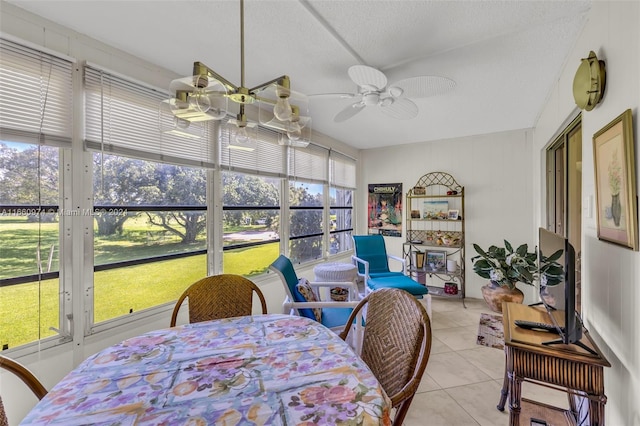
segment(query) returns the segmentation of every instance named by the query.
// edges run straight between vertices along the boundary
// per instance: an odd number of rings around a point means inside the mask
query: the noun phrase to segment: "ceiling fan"
[[[452,90],[455,86],[455,82],[448,78],[436,76],[420,76],[403,79],[387,86],[388,80],[384,73],[375,68],[364,65],[353,65],[348,70],[348,74],[352,81],[358,85],[358,91],[354,94],[332,94],[347,97],[359,97],[358,101],[348,106],[336,114],[334,122],[342,122],[354,116],[366,107],[377,106],[387,115],[396,119],[412,119],[418,115],[418,107],[411,99],[422,98],[443,94]]]

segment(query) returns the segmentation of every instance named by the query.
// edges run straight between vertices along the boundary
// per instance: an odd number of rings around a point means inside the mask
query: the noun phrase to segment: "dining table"
[[[391,402],[370,369],[339,336],[319,323],[304,317],[279,314],[267,314],[206,321],[153,331],[130,338],[90,356],[64,377],[24,418],[21,425],[174,425],[357,425],[390,425]]]

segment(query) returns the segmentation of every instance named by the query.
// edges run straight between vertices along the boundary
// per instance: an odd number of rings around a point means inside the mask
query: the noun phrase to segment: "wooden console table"
[[[575,345],[543,345],[542,343],[559,337],[548,332],[528,330],[517,327],[514,323],[515,319],[546,323],[551,323],[546,310],[515,303],[505,303],[503,307],[503,318],[506,360],[505,378],[500,401],[497,408],[502,411],[509,394],[510,426],[530,425],[529,417],[520,422],[521,407],[529,414],[535,406],[535,415],[529,416],[555,424],[559,412],[566,420],[566,424],[574,425],[577,410],[570,395],[575,394],[589,398],[589,424],[593,426],[604,426],[606,397],[604,391],[604,376],[603,367],[611,366],[588,334],[584,331],[581,342],[596,352],[596,356]],[[524,380],[568,393],[571,410],[567,411],[528,400],[521,400],[521,385]],[[553,314],[562,326],[563,312],[558,311]]]

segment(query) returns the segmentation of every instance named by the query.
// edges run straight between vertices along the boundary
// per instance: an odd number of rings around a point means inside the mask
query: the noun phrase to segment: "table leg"
[[[595,426],[605,426],[605,405],[607,399],[605,395],[600,395],[600,396],[589,400],[589,409],[590,425]]]
[[[522,379],[518,379],[513,372],[509,372],[509,401],[510,417],[509,426],[520,426],[519,417],[521,409],[520,403],[521,401],[521,391]]]
[[[496,408],[500,411],[504,411],[504,409],[506,401],[508,395],[509,385],[509,380],[506,367],[505,368],[505,369],[503,381],[503,385],[501,391],[501,396],[498,404]]]

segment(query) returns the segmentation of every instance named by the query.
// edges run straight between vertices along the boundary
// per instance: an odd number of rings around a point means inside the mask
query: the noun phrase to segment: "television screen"
[[[575,251],[567,239],[560,235],[539,227],[539,251],[538,255],[539,289],[540,298],[547,310],[554,324],[558,328],[561,338],[558,342],[554,341],[548,343],[562,343],[569,344],[578,342],[582,336],[582,324],[575,308],[576,287],[575,278]],[[552,312],[557,310],[562,311],[555,315]],[[558,320],[558,316],[564,320],[561,324]]]

